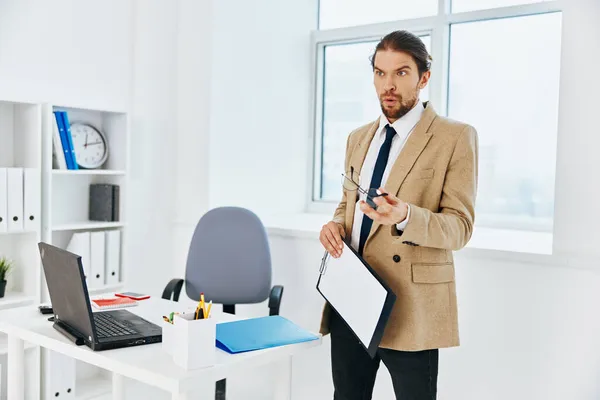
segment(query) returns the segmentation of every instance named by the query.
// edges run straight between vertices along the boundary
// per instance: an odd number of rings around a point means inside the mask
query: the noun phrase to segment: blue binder
[[[73,144],[70,123],[68,115],[66,111],[61,111],[65,133],[67,139],[70,152],[71,161],[72,165],[72,169],[77,170],[79,169],[78,165],[76,161],[76,155]]]
[[[290,321],[280,316],[263,317],[216,324],[216,342],[217,347],[227,352],[232,354],[269,348],[315,340],[320,337],[299,327]]]
[[[67,133],[64,127],[64,120],[60,111],[54,111],[53,113],[56,119],[58,130],[59,128],[59,135],[61,140],[62,148],[65,158],[67,169],[71,170],[74,169],[73,162],[71,156],[71,151],[69,147],[69,143],[67,137]]]

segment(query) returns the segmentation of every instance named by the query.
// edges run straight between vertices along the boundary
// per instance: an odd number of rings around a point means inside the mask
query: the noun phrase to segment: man
[[[426,400],[437,399],[438,349],[459,345],[453,257],[452,251],[466,246],[472,234],[477,183],[478,137],[474,127],[437,115],[431,104],[419,101],[420,91],[425,88],[430,78],[431,58],[419,37],[405,31],[396,31],[387,35],[379,42],[371,59],[375,88],[381,104],[382,115],[377,120],[355,130],[348,136],[345,163],[346,175],[365,189],[374,188],[387,195],[374,198],[376,209],[369,206],[359,191],[344,187],[343,194],[332,221],[323,226],[320,236],[321,243],[334,258],[341,255],[343,237],[358,252],[392,289],[397,297],[375,359],[371,359],[339,315],[326,303],[323,314],[321,333],[331,335],[332,373],[336,400],[362,400],[371,398],[379,363],[383,361],[391,375],[396,398],[402,400]]]

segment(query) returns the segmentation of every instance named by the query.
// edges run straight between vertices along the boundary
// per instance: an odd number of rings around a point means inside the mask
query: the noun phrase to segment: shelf
[[[37,231],[25,230],[21,231],[4,232],[0,232],[0,236],[5,236],[22,235],[33,234],[37,234]]]
[[[92,288],[88,287],[88,292],[90,295],[103,294],[111,292],[114,292],[118,291],[123,288],[124,284],[125,283],[121,283],[106,285],[96,288]]]
[[[88,400],[95,399],[100,396],[104,396],[110,394],[112,391],[112,382],[109,378],[102,376],[96,376],[87,379],[77,380],[76,385],[75,392],[77,400]]]
[[[105,169],[91,170],[71,170],[53,169],[52,172],[53,175],[81,176],[98,175],[104,175],[115,176],[126,175],[126,172],[123,170],[109,170]]]
[[[0,310],[9,308],[22,306],[30,304],[35,301],[35,296],[28,296],[22,293],[18,292],[7,292],[3,298],[0,298]]]
[[[8,353],[8,339],[7,335],[1,335],[0,338],[0,356]],[[24,341],[24,346],[25,350],[31,349],[36,347],[38,347],[30,342]]]
[[[52,230],[55,231],[83,230],[103,229],[123,227],[125,224],[119,221],[117,222],[111,222],[89,221],[84,222],[70,223],[57,225],[53,226]]]

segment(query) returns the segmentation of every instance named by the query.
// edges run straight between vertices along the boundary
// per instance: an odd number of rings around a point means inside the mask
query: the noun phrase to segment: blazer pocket
[[[454,281],[454,267],[453,263],[448,262],[446,263],[414,263],[411,265],[413,282],[418,283],[445,283]]]

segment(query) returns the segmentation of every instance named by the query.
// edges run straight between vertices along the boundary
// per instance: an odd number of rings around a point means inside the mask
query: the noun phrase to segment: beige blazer
[[[437,115],[430,103],[426,103],[426,109],[395,161],[384,189],[410,204],[411,212],[408,224],[402,234],[398,233],[395,226],[382,226],[374,221],[363,251],[363,257],[391,288],[398,297],[386,327],[380,347],[409,351],[459,346],[459,337],[453,251],[465,246],[471,237],[474,221],[474,212],[478,173],[478,138],[476,130],[471,126]],[[379,119],[352,132],[348,137],[345,161],[346,172],[351,166],[360,171],[371,141],[378,127]],[[357,199],[357,191],[345,191],[332,219],[343,225],[348,238],[351,233]],[[329,334],[330,305],[324,304],[320,333]]]

